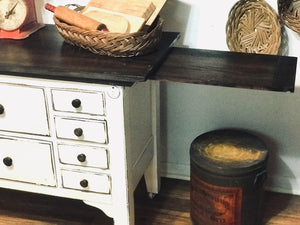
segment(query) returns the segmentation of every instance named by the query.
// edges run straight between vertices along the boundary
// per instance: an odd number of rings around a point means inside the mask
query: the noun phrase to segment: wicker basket
[[[294,31],[300,34],[300,0],[278,0],[278,10],[281,21],[288,27]]]
[[[276,12],[263,0],[240,0],[233,6],[229,14],[227,23],[226,28],[226,39],[228,47],[232,51],[244,52],[248,53],[269,54],[277,54],[281,43],[281,27]]]
[[[153,26],[149,30],[149,32],[143,31],[132,33],[120,34],[122,33],[114,33],[99,31],[88,31],[65,23],[54,17],[54,21],[59,32],[64,39],[68,43],[88,50],[96,54],[102,55],[106,55],[116,57],[129,57],[147,54],[155,50],[161,38],[163,21],[162,19],[158,17]]]

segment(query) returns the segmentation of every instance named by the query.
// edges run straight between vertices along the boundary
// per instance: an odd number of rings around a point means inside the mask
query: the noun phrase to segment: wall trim
[[[285,176],[268,175],[268,179],[265,186],[265,189],[269,191],[288,194],[299,195],[300,195],[300,180],[298,180],[294,177],[283,177]],[[174,163],[162,162],[161,167],[162,168],[161,173],[162,177],[185,180],[190,180],[190,165],[188,164],[180,164]]]

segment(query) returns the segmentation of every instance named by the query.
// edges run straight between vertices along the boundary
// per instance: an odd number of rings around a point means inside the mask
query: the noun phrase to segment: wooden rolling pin
[[[54,13],[55,17],[71,25],[73,25],[86,30],[95,30],[108,31],[106,25],[102,23],[83,15],[66,7],[62,6],[60,6],[56,7],[52,5],[47,3],[44,8]]]

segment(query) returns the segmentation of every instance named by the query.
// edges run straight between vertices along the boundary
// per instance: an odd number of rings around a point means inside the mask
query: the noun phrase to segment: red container
[[[263,195],[264,191],[263,186],[267,177],[266,166],[268,156],[268,152],[266,146],[260,139],[253,135],[243,131],[226,129],[228,130],[219,130],[213,131],[200,135],[192,142],[190,150],[191,166],[191,217],[194,225],[261,225],[263,213]]]

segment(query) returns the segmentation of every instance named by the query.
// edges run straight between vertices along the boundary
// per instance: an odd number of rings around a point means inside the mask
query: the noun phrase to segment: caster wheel
[[[150,199],[155,199],[153,198],[157,195],[154,193],[148,193],[149,200]]]

